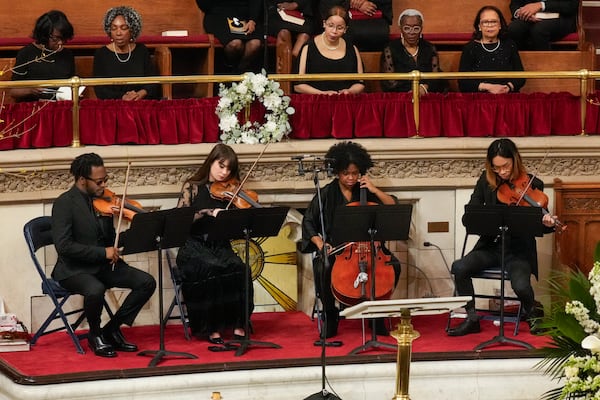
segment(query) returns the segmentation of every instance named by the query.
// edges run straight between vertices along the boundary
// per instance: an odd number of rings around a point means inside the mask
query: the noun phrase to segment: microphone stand
[[[320,251],[320,256],[322,259],[322,268],[320,272],[320,277],[321,283],[325,281],[325,274],[330,266],[326,247],[327,239],[324,223],[323,208],[319,178],[319,174],[322,170],[313,165],[312,171],[313,173],[313,180],[317,196],[319,211],[319,215],[321,227],[321,233],[324,245]],[[339,397],[326,390],[326,336],[328,320],[327,315],[323,309],[323,323],[320,334],[321,356],[322,378],[322,385],[321,390],[305,398],[304,400],[317,400],[321,399],[330,400],[341,400]],[[304,175],[305,171],[303,161],[304,157],[314,157],[313,155],[292,157],[292,160],[298,160],[298,171],[299,175]],[[328,176],[332,173],[328,163],[325,169]],[[314,160],[315,165],[320,158],[315,157]]]

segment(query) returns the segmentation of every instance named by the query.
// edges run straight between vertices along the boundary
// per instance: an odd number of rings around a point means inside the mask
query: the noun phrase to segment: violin
[[[102,196],[93,199],[93,205],[95,210],[102,215],[109,216],[118,215],[120,211],[122,200],[113,192],[107,188],[105,188]],[[144,213],[147,211],[144,210],[139,202],[126,198],[123,210],[123,217],[128,220],[131,221],[137,213]]]
[[[233,178],[226,181],[220,182],[213,182],[210,186],[210,194],[212,198],[224,201],[229,201],[239,209],[254,207],[260,209],[262,205],[258,203],[258,196],[256,192],[249,190],[242,190],[239,181]]]
[[[513,181],[506,181],[499,185],[497,192],[497,200],[508,205],[524,206],[541,207],[544,215],[551,214],[547,211],[548,203],[548,196],[538,189],[530,187],[533,177],[529,178],[528,174],[524,174]],[[559,228],[559,233],[565,230],[568,227],[558,220],[559,219],[554,218],[554,223],[555,227]]]
[[[370,298],[373,291],[373,282],[375,282],[375,299],[386,299],[390,297],[394,289],[395,283],[395,275],[393,267],[390,263],[392,255],[387,255],[383,252],[381,244],[375,247],[374,266],[370,242],[353,242],[345,245],[344,252],[337,256],[332,268],[331,281],[332,293],[337,300],[346,305],[355,305]],[[366,188],[361,188],[360,201],[347,204],[347,206],[354,206],[377,205],[377,203],[366,202]]]

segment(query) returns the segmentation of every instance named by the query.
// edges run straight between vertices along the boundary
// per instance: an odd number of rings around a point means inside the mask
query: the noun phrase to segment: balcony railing
[[[535,72],[531,71],[515,72],[453,72],[423,73],[419,71],[413,71],[409,73],[375,73],[353,74],[308,74],[304,75],[292,74],[277,74],[269,75],[270,79],[282,82],[305,81],[350,80],[376,81],[381,80],[407,80],[412,82],[412,89],[413,116],[418,135],[420,116],[420,106],[419,84],[422,80],[441,79],[515,78],[536,79],[574,79],[579,81],[581,134],[585,134],[585,127],[587,96],[593,89],[593,81],[600,79],[600,71],[592,71],[584,69],[576,71],[543,71]],[[51,80],[7,81],[0,81],[0,90],[21,87],[70,87],[72,92],[72,116],[73,130],[72,147],[80,147],[79,113],[80,105],[79,87],[90,86],[127,84],[182,84],[223,83],[240,81],[243,75],[195,75],[193,76],[163,76],[132,78],[85,78],[73,77],[69,79]]]

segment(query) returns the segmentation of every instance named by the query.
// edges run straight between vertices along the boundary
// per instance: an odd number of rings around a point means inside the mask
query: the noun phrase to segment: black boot
[[[89,333],[88,336],[88,343],[90,348],[94,353],[97,356],[112,358],[118,356],[113,346],[106,342],[100,334],[99,336]]]
[[[134,352],[138,351],[138,347],[135,344],[127,342],[119,328],[112,328],[107,329],[103,329],[102,336],[106,342],[110,344],[115,350],[127,352]]]
[[[455,327],[448,330],[448,336],[462,336],[473,333],[479,333],[481,329],[480,328],[479,318],[475,319],[468,317],[462,323]]]
[[[541,333],[540,323],[544,315],[543,307],[541,303],[535,301],[533,306],[523,312],[522,319],[527,321],[529,326],[531,334],[537,334]]]

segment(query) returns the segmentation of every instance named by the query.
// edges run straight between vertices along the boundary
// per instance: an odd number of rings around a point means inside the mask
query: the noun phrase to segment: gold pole
[[[411,72],[413,78],[412,82],[413,106],[413,114],[416,130],[416,134],[413,138],[420,138],[419,130],[420,122],[420,71],[416,70]]]
[[[581,70],[580,73],[581,74],[580,81],[580,96],[581,118],[581,135],[586,135],[585,129],[585,125],[587,110],[587,97],[588,93],[587,87],[589,76],[589,70]]]
[[[71,146],[75,148],[81,147],[79,127],[80,127],[79,120],[79,96],[80,78],[76,76],[71,79],[72,99],[73,104],[72,107],[72,131],[73,129],[72,145]]]
[[[401,320],[396,330],[390,333],[398,342],[396,386],[396,391],[392,400],[410,400],[409,393],[409,382],[412,346],[412,341],[416,339],[420,336],[419,332],[415,331],[411,323],[410,309],[401,309]]]

